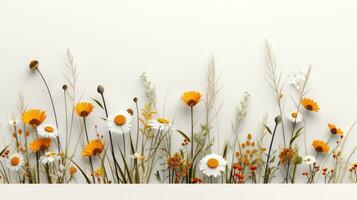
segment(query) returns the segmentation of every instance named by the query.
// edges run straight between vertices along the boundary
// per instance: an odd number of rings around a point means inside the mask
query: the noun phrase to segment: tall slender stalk
[[[46,80],[39,69],[40,68],[36,68],[36,70],[42,79],[44,83],[50,98],[51,103],[54,115],[56,126],[57,130],[59,126],[59,125],[57,117],[57,115],[55,107],[53,98],[47,82]],[[61,152],[61,145],[59,136],[57,136],[58,153],[60,154]]]
[[[86,117],[83,117],[84,127],[86,136],[87,144],[89,144],[89,140],[87,128],[86,121]],[[90,164],[91,170],[91,173],[95,173],[94,172],[94,169],[92,159],[90,155],[89,158]],[[95,178],[93,175],[93,174],[92,175],[93,183],[96,183]]]
[[[270,158],[273,145],[274,139],[276,134],[276,130],[279,123],[280,122],[282,121],[280,116],[279,116],[275,118],[275,126],[273,131],[272,136],[270,143],[268,154],[266,162],[264,177],[264,183],[267,184],[269,180],[268,167],[269,169]]]
[[[194,113],[193,106],[190,107],[191,113],[191,152],[190,156],[191,154],[191,159],[193,159],[194,145]]]
[[[108,133],[109,132],[110,143],[111,153],[113,158],[115,170],[115,175],[117,179],[117,180],[119,184],[119,178],[117,162],[114,149],[112,135],[111,131],[109,129]],[[100,93],[102,100],[106,116],[107,119],[109,115],[108,116],[108,111],[106,103],[104,96],[104,88],[102,86],[98,86],[98,92]]]

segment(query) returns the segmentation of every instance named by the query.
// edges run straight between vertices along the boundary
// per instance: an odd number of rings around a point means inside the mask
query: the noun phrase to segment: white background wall
[[[276,53],[279,67],[286,75],[300,70],[304,70],[312,63],[313,69],[309,96],[317,100],[322,111],[313,115],[308,125],[308,138],[328,139],[327,122],[334,122],[345,130],[357,119],[356,71],[357,59],[356,9],[357,5],[356,1],[308,0],[292,1],[280,0],[260,1],[256,0],[244,1],[183,0],[179,1],[160,0],[142,1],[134,0],[126,1],[118,0],[94,1],[64,0],[60,1],[42,0],[31,1],[21,0],[1,1],[0,12],[0,81],[2,97],[0,103],[3,128],[2,134],[6,134],[7,126],[6,118],[17,112],[15,102],[19,93],[23,93],[30,107],[37,107],[48,110],[50,115],[50,105],[41,81],[38,76],[32,76],[28,69],[28,62],[33,59],[39,59],[42,72],[51,80],[50,86],[54,93],[57,106],[62,107],[62,92],[61,87],[64,81],[63,75],[65,71],[66,49],[70,48],[76,59],[80,73],[80,90],[85,99],[95,96],[97,83],[106,87],[110,110],[123,109],[133,106],[132,97],[144,98],[139,75],[145,71],[156,86],[160,108],[163,108],[164,100],[167,92],[167,117],[176,119],[176,126],[188,131],[188,110],[183,107],[179,97],[184,90],[192,89],[204,91],[206,82],[206,69],[211,55],[215,55],[218,72],[221,76],[222,91],[219,100],[224,106],[217,122],[223,143],[224,137],[230,134],[232,117],[244,91],[249,91],[252,97],[243,133],[257,132],[260,120],[265,113],[269,113],[270,119],[277,114],[271,90],[264,80],[265,60],[265,38],[271,42]],[[353,135],[350,141],[356,141],[357,136]],[[288,99],[286,107],[293,106]]]

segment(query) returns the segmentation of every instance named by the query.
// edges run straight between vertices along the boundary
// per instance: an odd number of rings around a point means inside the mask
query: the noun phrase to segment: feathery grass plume
[[[267,40],[266,43],[266,49],[267,53],[266,66],[266,77],[265,77],[267,82],[274,92],[274,96],[279,113],[280,116],[284,116],[284,104],[282,100],[283,98],[283,94],[284,84],[285,84],[282,79],[282,73],[278,72],[277,69],[276,57],[273,52],[272,49],[271,45]],[[282,134],[284,145],[285,147],[286,145],[286,141],[285,130],[284,121],[282,121],[282,126],[281,124],[282,130]]]

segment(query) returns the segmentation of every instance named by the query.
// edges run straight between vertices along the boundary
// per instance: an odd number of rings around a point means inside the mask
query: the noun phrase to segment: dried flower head
[[[39,65],[39,62],[36,60],[32,60],[29,65],[29,67],[31,70],[35,70],[38,69]]]
[[[97,91],[99,94],[103,94],[104,92],[104,87],[100,85],[97,86]]]
[[[298,151],[296,149],[288,148],[284,148],[279,155],[280,162],[281,164],[294,163],[296,158],[298,157]]]

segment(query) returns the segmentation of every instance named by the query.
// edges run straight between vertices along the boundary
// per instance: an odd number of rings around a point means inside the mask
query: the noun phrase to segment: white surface
[[[50,197],[54,200],[80,199],[93,200],[97,200],[106,197],[112,197],[128,200],[146,199],[151,200],[165,200],[169,198],[171,200],[180,200],[184,198],[198,198],[208,200],[214,200],[218,199],[225,200],[230,200],[235,197],[239,199],[249,199],[253,200],[270,199],[282,200],[287,199],[293,200],[308,199],[319,199],[332,200],[351,196],[355,188],[355,185],[279,185],[273,184],[271,185],[45,185],[46,189],[33,185],[5,185],[0,188],[0,191],[3,197],[11,198],[15,196],[20,199],[27,199],[46,200]],[[13,193],[14,190],[21,190],[21,193]]]
[[[356,75],[357,53],[356,14],[357,3],[353,1],[306,0],[294,1],[279,0],[261,1],[236,1],[188,0],[174,1],[162,0],[140,1],[136,0],[124,1],[65,0],[59,1],[40,0],[34,1],[14,0],[1,2],[0,9],[0,80],[2,96],[1,101],[3,130],[7,130],[6,118],[17,112],[15,102],[20,92],[24,93],[28,106],[46,109],[51,117],[50,105],[41,81],[38,76],[32,76],[28,69],[28,62],[33,59],[39,59],[41,69],[47,78],[52,80],[50,85],[55,97],[56,105],[61,109],[63,76],[66,49],[70,48],[76,59],[80,72],[79,87],[85,99],[96,96],[96,87],[98,83],[105,86],[110,110],[125,109],[133,106],[132,98],[136,96],[143,100],[143,91],[139,77],[142,72],[146,72],[157,88],[159,107],[163,108],[165,96],[167,91],[167,117],[176,119],[176,127],[189,131],[188,112],[179,99],[182,92],[189,89],[205,91],[206,69],[211,55],[215,56],[223,87],[219,100],[224,106],[217,122],[221,136],[221,144],[231,131],[231,122],[235,107],[239,102],[244,91],[248,91],[252,96],[247,118],[242,133],[257,132],[260,119],[268,112],[271,120],[277,114],[271,90],[264,80],[265,60],[265,38],[272,42],[277,58],[279,67],[286,74],[305,69],[313,63],[310,96],[318,101],[322,110],[308,121],[308,138],[328,139],[327,122],[334,122],[345,130],[357,119],[356,112],[357,92]],[[353,133],[350,141],[356,141],[356,137]],[[286,107],[292,106],[288,100]]]

